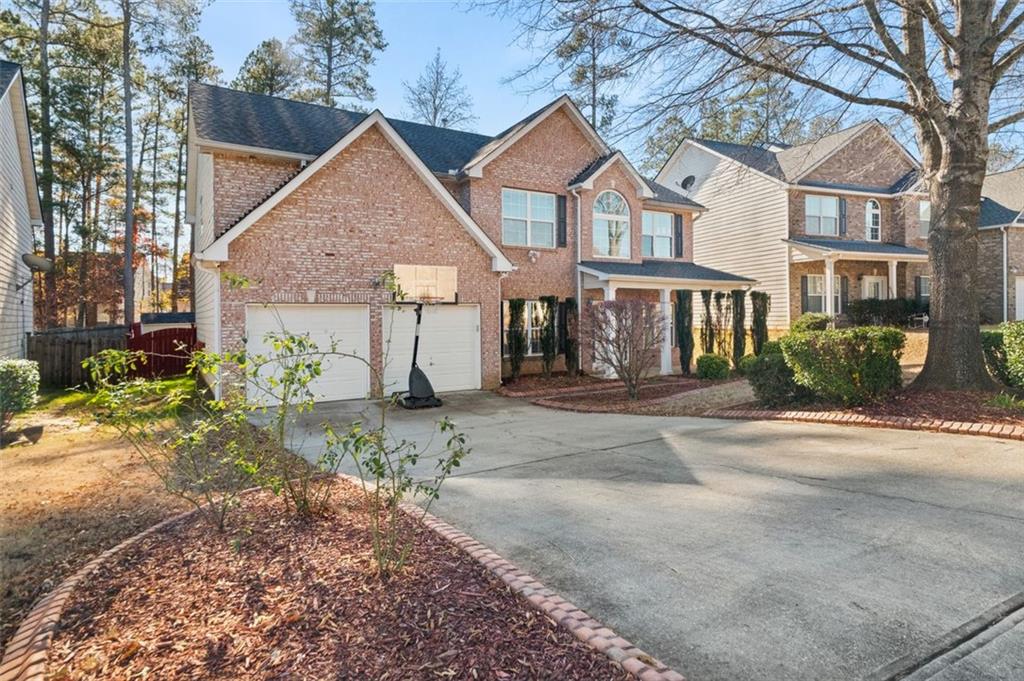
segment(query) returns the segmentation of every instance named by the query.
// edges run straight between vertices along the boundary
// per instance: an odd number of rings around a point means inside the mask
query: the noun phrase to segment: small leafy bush
[[[919,306],[915,300],[906,298],[894,298],[890,299],[868,299],[849,301],[846,307],[846,312],[852,323],[857,326],[875,325],[905,327],[912,315],[919,311]]]
[[[985,330],[981,331],[982,339],[982,346],[987,367],[991,374],[1000,382],[1008,386],[1012,385],[1010,375],[1008,370],[1006,353],[1004,343],[1004,335],[1002,330]]]
[[[905,334],[898,329],[889,327],[857,327],[848,329],[798,333],[789,335],[780,340],[787,365],[793,370],[795,381],[814,392],[820,398],[848,405],[857,405],[876,400],[901,386],[902,376],[899,360],[905,343]]]
[[[782,348],[780,342],[776,340],[777,341],[767,341],[763,344],[762,349],[759,355],[774,354],[782,354]]]
[[[987,405],[1010,411],[1017,411],[1024,412],[1024,400],[1007,393],[1000,393],[987,401]]]
[[[823,313],[804,313],[791,324],[791,331],[794,333],[800,333],[826,330],[831,322],[831,317]]]
[[[746,376],[749,372],[757,358],[758,357],[754,355],[749,354],[742,357],[738,364],[737,370],[740,375]]]
[[[696,365],[696,373],[698,378],[703,379],[714,380],[728,378],[730,370],[730,363],[728,359],[720,355],[712,354],[704,354],[697,358]]]
[[[3,433],[7,431],[15,414],[28,410],[34,406],[38,398],[38,394],[40,378],[37,363],[29,360],[13,359],[0,359],[0,445],[2,445]]]
[[[1005,322],[999,327],[1003,334],[1003,344],[1006,360],[1006,372],[1009,378],[1009,385],[1024,390],[1024,320],[1013,322]]]
[[[746,376],[760,405],[771,408],[807,402],[813,398],[813,392],[795,382],[792,369],[788,366],[782,353],[766,352],[754,358],[746,372]]]

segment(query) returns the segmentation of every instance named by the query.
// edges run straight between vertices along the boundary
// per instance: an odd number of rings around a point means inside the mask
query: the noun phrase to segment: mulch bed
[[[531,375],[521,376],[513,382],[505,384],[498,388],[498,393],[511,397],[527,397],[593,387],[597,388],[621,386],[622,382],[617,380],[604,378],[587,374],[579,374],[573,377],[568,376],[565,372],[558,372],[547,378],[540,375]]]
[[[537,400],[534,403],[544,406],[581,411],[640,413],[646,408],[684,393],[715,384],[714,382],[682,377],[665,377],[640,387],[638,400],[629,400],[628,394],[624,387],[618,386],[614,388],[584,393],[577,393],[566,395],[558,395]]]
[[[227,534],[220,534],[206,521],[184,523],[144,539],[99,569],[70,599],[50,652],[51,679],[203,678],[290,679],[629,679],[627,673],[521,600],[503,583],[439,535],[408,518],[402,520],[415,545],[404,573],[386,583],[374,577],[367,517],[359,491],[347,483],[337,483],[331,516],[307,523],[281,511],[281,501],[263,492],[246,497]]]
[[[818,412],[822,411],[851,413],[872,417],[907,417],[934,420],[961,422],[1024,425],[1024,411],[1000,408],[987,403],[994,397],[991,393],[962,391],[903,391],[880,403],[856,407],[845,407],[833,404],[815,404],[792,407],[802,411]]]

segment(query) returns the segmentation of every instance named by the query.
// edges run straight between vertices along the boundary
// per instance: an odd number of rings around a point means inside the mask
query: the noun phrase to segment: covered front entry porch
[[[672,349],[675,344],[673,291],[680,289],[693,291],[708,290],[730,291],[737,289],[749,290],[756,282],[754,280],[686,262],[649,260],[641,263],[611,262],[583,262],[578,265],[584,302],[624,299],[641,299],[660,306],[664,328],[663,340],[660,352],[660,374],[665,375],[675,373],[678,366],[678,359]]]
[[[806,312],[826,314],[833,317],[844,315],[850,302],[867,299],[914,298],[920,303],[927,303],[930,291],[930,274],[927,251],[902,245],[850,240],[807,239],[789,239],[790,301],[790,322]]]

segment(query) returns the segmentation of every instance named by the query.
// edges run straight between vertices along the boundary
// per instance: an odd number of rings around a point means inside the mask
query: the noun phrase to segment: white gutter
[[[582,209],[580,196],[577,189],[571,189],[576,205],[576,218],[577,264],[576,278],[577,300],[577,313],[578,333],[577,344],[581,343],[583,336],[583,312],[582,287],[583,275],[579,268],[579,266],[582,261],[582,231],[581,227],[582,219]],[[578,369],[582,371],[582,353],[577,347],[577,355]]]

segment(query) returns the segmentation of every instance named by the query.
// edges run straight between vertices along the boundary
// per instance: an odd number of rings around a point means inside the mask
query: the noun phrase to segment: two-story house
[[[978,281],[982,323],[1024,320],[1024,166],[1015,169],[987,175],[983,185],[979,229],[979,262]]]
[[[263,351],[265,333],[286,328],[365,360],[333,358],[315,389],[320,400],[364,397],[372,388],[371,374],[382,374],[386,392],[404,389],[411,357],[414,315],[408,306],[394,305],[380,274],[392,270],[410,298],[439,302],[424,308],[419,361],[438,391],[495,387],[503,377],[503,331],[508,327],[509,299],[527,300],[524,321],[532,357],[540,354],[538,300],[546,295],[580,300],[635,296],[669,305],[671,290],[748,288],[754,281],[693,263],[694,217],[705,210],[699,203],[640,175],[623,155],[610,148],[567,97],[561,97],[496,135],[481,135],[386,118],[380,112],[358,113],[205,85],[192,85],[189,99],[187,214],[194,226],[195,306],[198,339],[211,349]],[[670,339],[662,347],[662,372],[672,371]]]
[[[771,294],[770,328],[785,329],[805,311],[842,315],[849,301],[867,298],[913,297],[925,304],[930,293],[930,273],[926,248],[931,213],[928,198],[918,181],[919,164],[880,122],[871,120],[803,145],[762,147],[688,138],[678,147],[655,179],[707,207],[693,240],[694,258],[707,266],[740,272],[759,281],[758,288]]]

